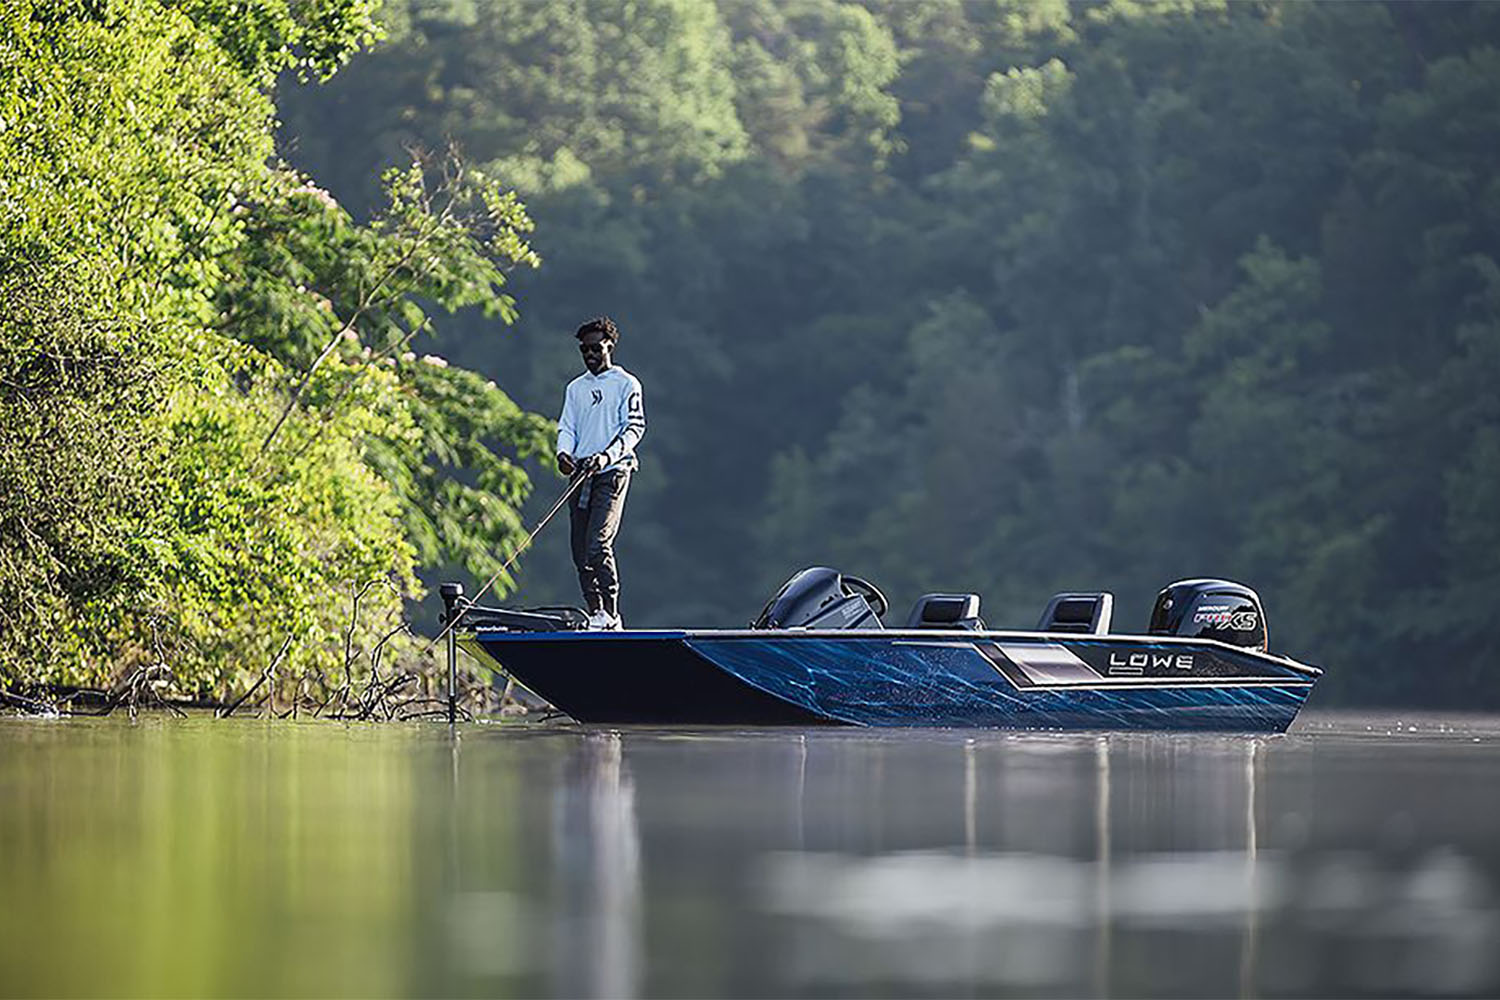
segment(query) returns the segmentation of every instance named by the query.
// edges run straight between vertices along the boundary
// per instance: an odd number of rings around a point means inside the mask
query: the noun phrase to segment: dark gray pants
[[[571,544],[573,560],[578,572],[583,598],[590,613],[602,610],[612,615],[618,615],[619,580],[613,545],[620,525],[631,473],[625,468],[595,475],[570,498]]]

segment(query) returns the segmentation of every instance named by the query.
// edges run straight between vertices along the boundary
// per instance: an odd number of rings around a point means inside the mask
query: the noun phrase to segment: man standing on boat
[[[613,545],[619,528],[630,477],[637,465],[635,450],[646,429],[641,382],[613,361],[613,350],[619,335],[615,323],[606,316],[584,322],[575,333],[587,371],[568,384],[558,425],[557,466],[562,475],[580,475],[584,480],[569,500],[572,555],[589,615],[590,629],[621,629],[618,607],[619,580]]]

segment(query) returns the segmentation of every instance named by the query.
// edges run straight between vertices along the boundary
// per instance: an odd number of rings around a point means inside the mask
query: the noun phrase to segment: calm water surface
[[[610,731],[558,725],[370,726],[237,720],[0,720],[0,993],[119,995],[1007,995],[1498,994],[1500,983],[1500,718],[1307,715],[1289,737],[881,731]]]

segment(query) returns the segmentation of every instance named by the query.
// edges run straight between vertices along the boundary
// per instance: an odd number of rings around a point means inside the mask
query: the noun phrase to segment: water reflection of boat
[[[888,602],[876,587],[857,578],[818,566],[796,574],[779,590],[748,630],[690,629],[582,632],[580,616],[565,610],[521,611],[468,605],[456,584],[443,587],[459,644],[486,665],[509,674],[578,722],[614,724],[951,726],[1062,729],[1192,729],[1284,732],[1307,697],[1321,670],[1268,652],[1263,608],[1251,589],[1223,580],[1184,580],[1161,591],[1146,635],[1111,633],[1113,598],[1107,593],[1069,593],[1052,597],[1035,631],[986,629],[975,594],[928,594],[919,600],[902,628],[885,628]]]

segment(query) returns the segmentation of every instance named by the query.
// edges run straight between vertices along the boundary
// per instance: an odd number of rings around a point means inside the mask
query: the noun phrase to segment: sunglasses
[[[601,355],[605,352],[606,344],[580,344],[579,349],[582,354],[587,355],[599,354]]]

